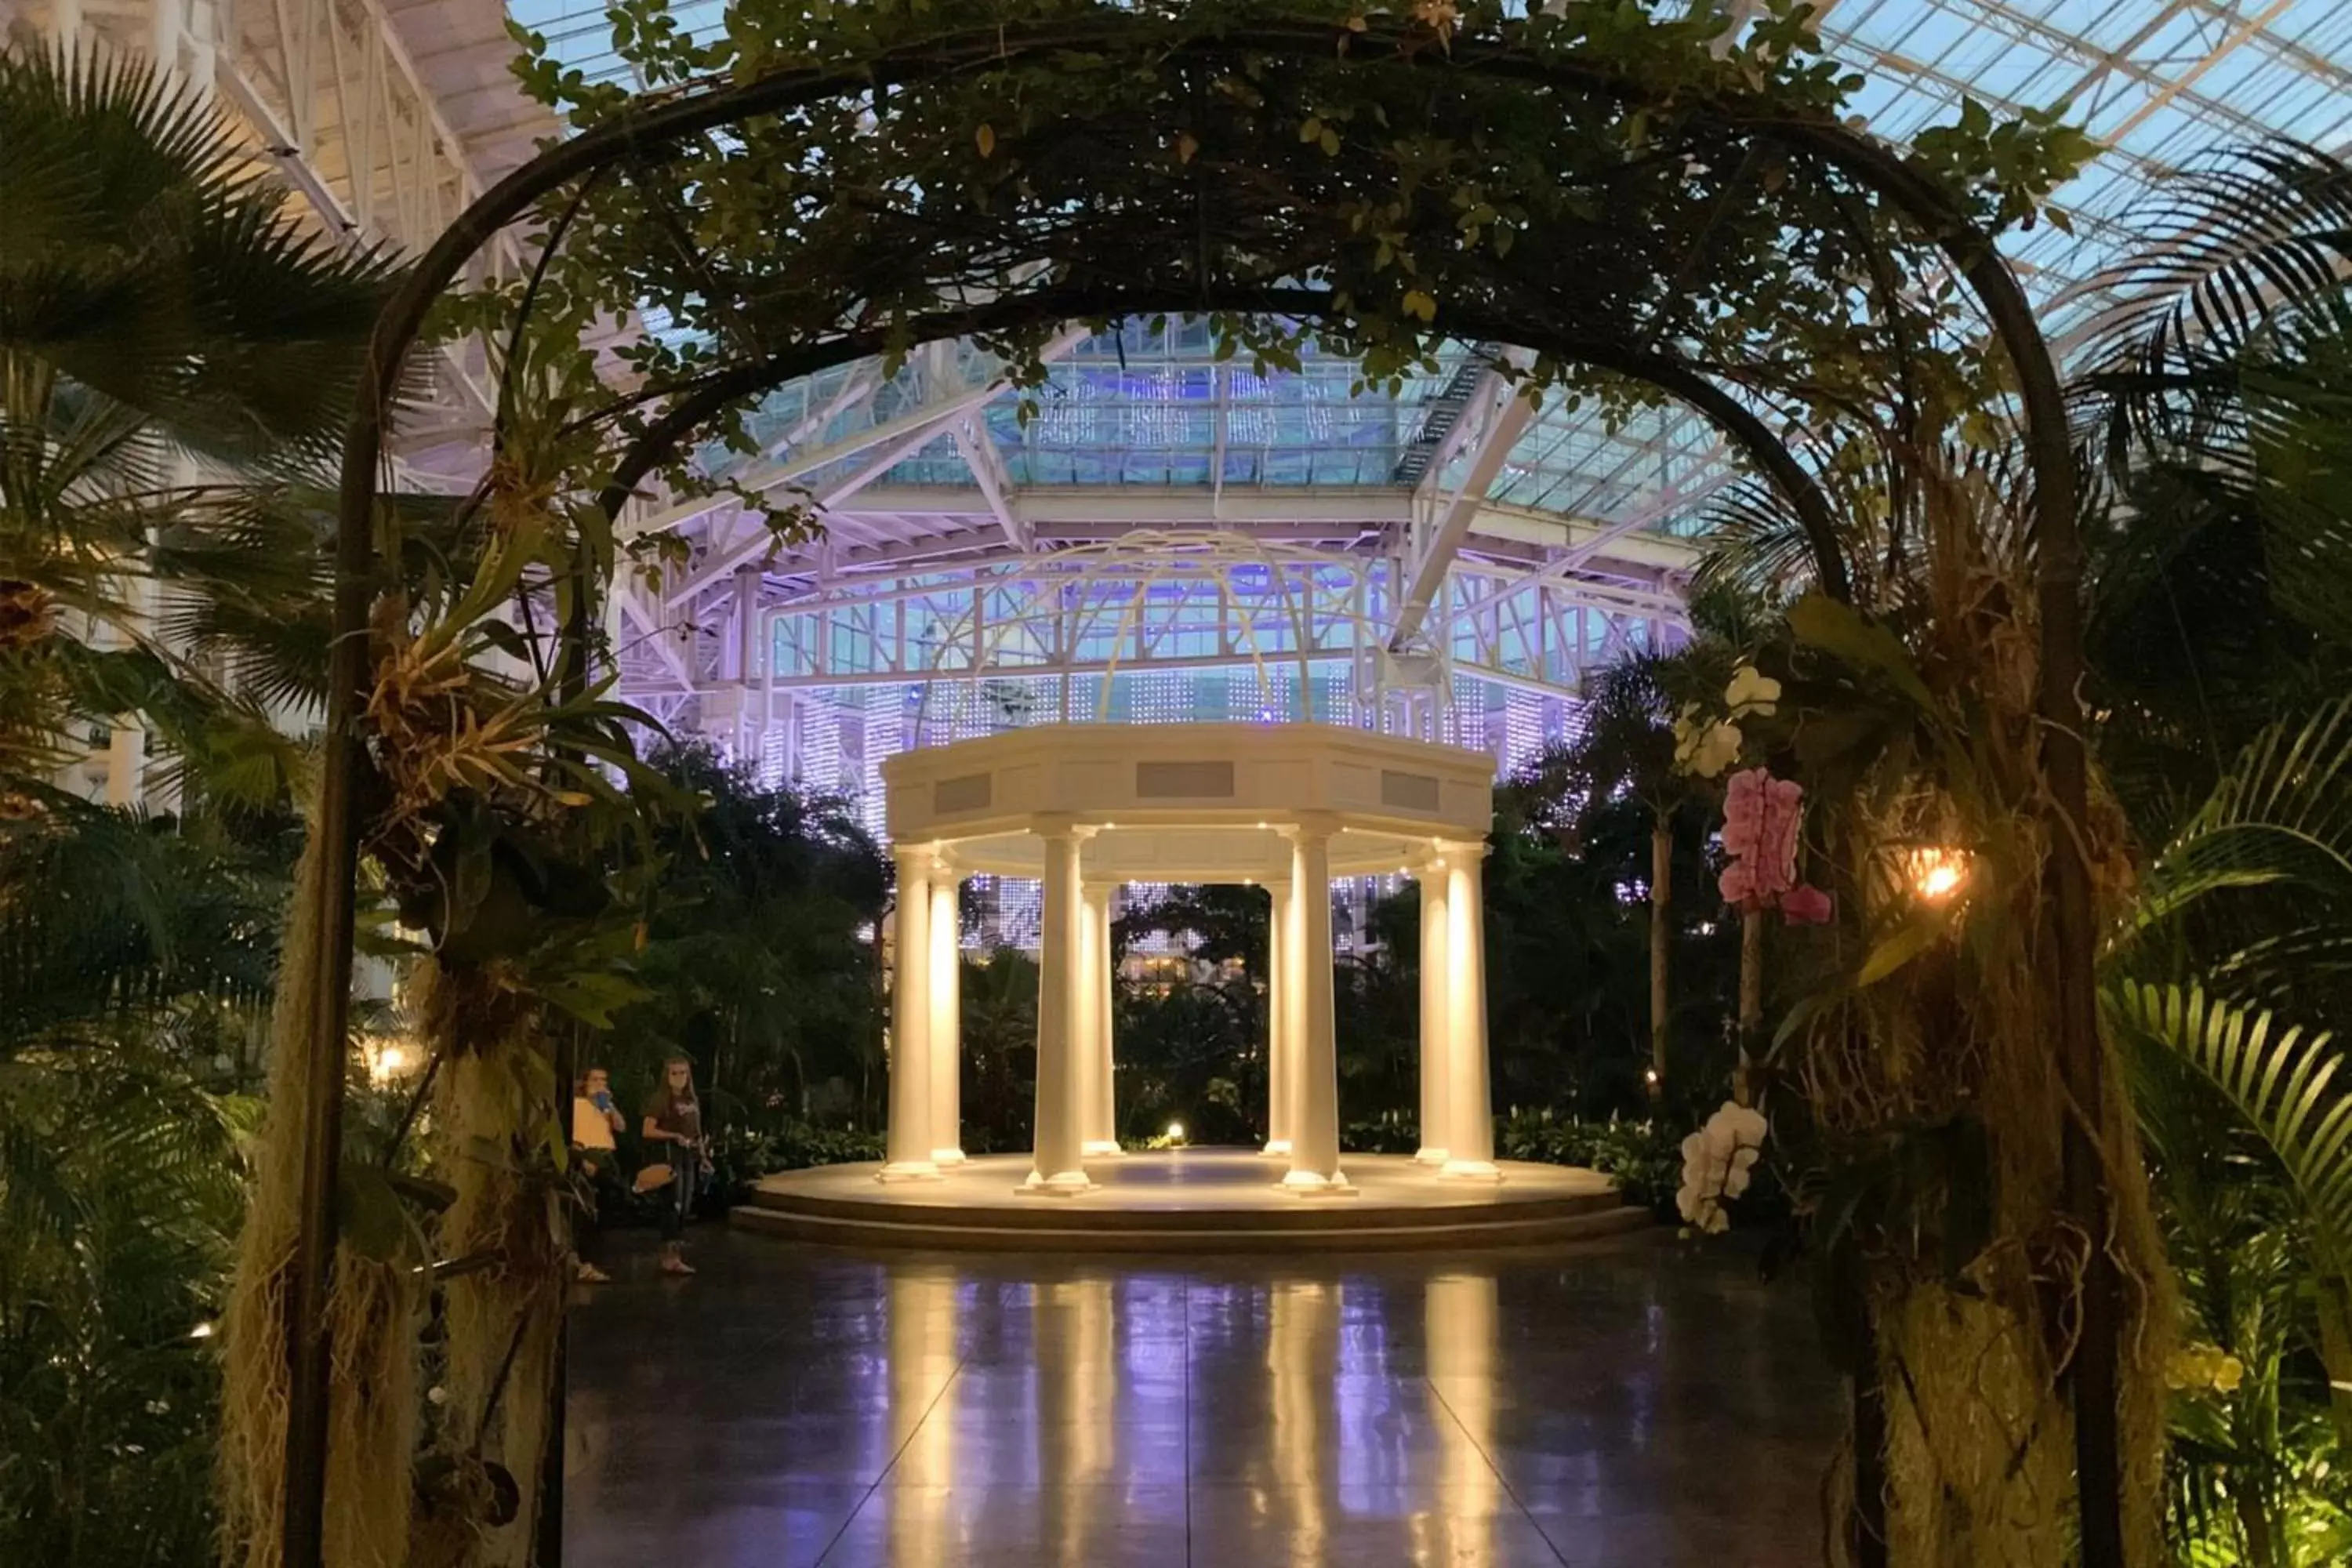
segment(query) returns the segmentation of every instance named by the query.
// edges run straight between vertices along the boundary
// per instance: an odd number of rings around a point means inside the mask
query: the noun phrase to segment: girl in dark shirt
[[[672,1057],[665,1062],[662,1082],[644,1106],[642,1135],[651,1149],[654,1159],[666,1158],[674,1174],[662,1215],[661,1270],[673,1275],[690,1275],[697,1271],[681,1256],[683,1229],[700,1176],[711,1168],[703,1152],[703,1134],[699,1104],[692,1083],[690,1064],[684,1057]]]

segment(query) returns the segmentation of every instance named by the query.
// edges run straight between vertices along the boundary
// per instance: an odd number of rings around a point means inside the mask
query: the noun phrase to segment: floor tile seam
[[[824,1568],[852,1526],[885,1484],[962,1373],[971,1356],[969,1351],[959,1355],[953,1368],[891,1455],[887,1463],[862,1493],[814,1563],[811,1568]]]
[[[1460,1432],[1463,1439],[1475,1450],[1493,1474],[1498,1486],[1542,1541],[1562,1568],[1570,1568],[1570,1560],[1541,1521],[1533,1513],[1506,1474],[1500,1468],[1487,1447],[1475,1436],[1430,1374],[1424,1373],[1422,1379],[1432,1397]]]
[[[1188,1276],[1183,1280],[1181,1294],[1181,1315],[1183,1326],[1184,1456],[1183,1496],[1184,1500],[1184,1563],[1190,1568],[1192,1562],[1192,1504],[1194,1483],[1193,1422],[1194,1383],[1192,1373],[1192,1316],[1191,1310],[1192,1279]]]

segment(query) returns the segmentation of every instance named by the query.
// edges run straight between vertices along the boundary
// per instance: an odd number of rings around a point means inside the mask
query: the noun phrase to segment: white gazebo
[[[882,764],[898,885],[886,1182],[929,1180],[965,1160],[960,1145],[958,882],[974,872],[1043,881],[1034,1149],[1025,1191],[1070,1195],[1091,1189],[1086,1162],[1116,1157],[1109,922],[1113,889],[1128,881],[1265,884],[1274,899],[1269,990],[1269,1156],[1287,1161],[1283,1186],[1306,1195],[1350,1193],[1340,1162],[1333,985],[1332,878],[1403,872],[1422,883],[1421,1152],[1433,1177],[1495,1182],[1486,1025],[1480,874],[1491,810],[1493,762],[1486,754],[1327,724],[1050,725],[896,755]]]

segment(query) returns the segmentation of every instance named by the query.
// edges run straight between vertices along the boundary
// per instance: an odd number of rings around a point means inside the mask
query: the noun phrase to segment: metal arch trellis
[[[541,199],[603,167],[666,157],[683,139],[819,100],[977,74],[1148,41],[1158,69],[1244,55],[1328,61],[1340,49],[1351,69],[1457,72],[1644,108],[1664,107],[1659,89],[1603,65],[1512,50],[1512,33],[1457,40],[1441,54],[1428,34],[1385,19],[1231,21],[1186,37],[1114,12],[1083,18],[987,27],[885,48],[843,66],[772,69],[740,81],[694,86],[551,146],[473,203],[424,255],[380,320],[341,468],[332,647],[318,817],[320,876],[305,919],[317,934],[312,1049],[326,1060],[341,1052],[347,1019],[365,742],[359,727],[369,679],[378,468],[400,374],[431,307],[472,257]],[[1889,150],[1822,114],[1799,114],[1760,94],[1750,101],[1725,96],[1695,107],[1701,121],[1805,154],[1852,179],[1939,246],[1977,297],[2015,372],[2029,447],[2042,658],[2037,707],[2043,722],[2061,1068],[2069,1098],[2084,1108],[2105,1102],[2092,973],[2095,937],[2084,824],[2088,776],[2076,689],[2082,671],[2074,468],[2056,371],[2020,287],[1990,242],[1936,184]],[[311,1568],[320,1552],[330,1352],[324,1319],[341,1136],[342,1074],[317,1071],[304,1115],[303,1179],[289,1312],[291,1372],[282,1541],[290,1568]],[[2098,1568],[2121,1562],[2114,1262],[2092,1245],[2073,1366],[2084,1561]],[[1564,342],[1525,345],[1631,375],[1689,403],[1722,427],[1773,481],[1808,527],[1824,588],[1841,594],[1845,578],[1819,488],[1755,415],[1712,380],[1664,353],[1628,355],[1620,346]],[[1181,289],[1064,292],[1025,286],[986,306],[895,322],[895,331],[940,336],[991,321],[1005,328],[1132,310],[1261,310],[1308,319],[1347,316],[1348,306],[1312,290],[1234,290],[1196,277]],[[878,331],[840,333],[671,389],[675,401],[641,433],[599,500],[608,518],[677,445],[734,400],[807,370],[888,348],[898,339]],[[2078,1117],[2065,1117],[2065,1205],[2094,1239],[2107,1232],[2098,1151]],[[1430,327],[1463,339],[1518,341],[1523,329],[1440,302]]]

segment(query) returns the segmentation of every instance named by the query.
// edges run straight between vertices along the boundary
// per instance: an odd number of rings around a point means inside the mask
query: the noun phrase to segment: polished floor
[[[709,1226],[695,1233],[696,1279],[663,1279],[635,1237],[614,1237],[615,1282],[583,1293],[575,1310],[565,1534],[567,1568],[1072,1568],[1567,1564],[1578,1568],[1786,1568],[1822,1562],[1819,1489],[1838,1430],[1835,1386],[1814,1339],[1801,1282],[1761,1285],[1740,1257],[1656,1232],[1567,1249],[1364,1258],[1110,1258],[842,1252]]]

